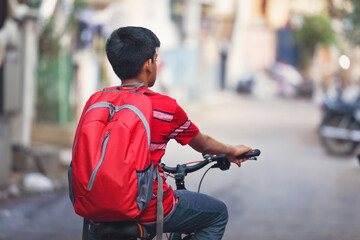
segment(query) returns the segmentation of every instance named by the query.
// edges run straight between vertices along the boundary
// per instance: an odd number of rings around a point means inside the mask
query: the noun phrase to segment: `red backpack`
[[[69,171],[69,184],[70,196],[76,213],[84,218],[96,221],[115,221],[135,218],[147,207],[153,194],[154,163],[150,162],[150,128],[153,115],[153,111],[150,99],[145,94],[138,91],[121,90],[118,86],[97,92],[90,97],[84,109],[77,129],[73,146],[73,156]]]

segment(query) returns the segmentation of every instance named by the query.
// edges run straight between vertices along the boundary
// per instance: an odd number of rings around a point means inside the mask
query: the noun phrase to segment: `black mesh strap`
[[[141,83],[139,84],[133,84],[118,86],[117,88],[119,91],[121,87],[136,88],[136,92],[138,92],[138,89],[141,87],[145,86],[145,83]]]

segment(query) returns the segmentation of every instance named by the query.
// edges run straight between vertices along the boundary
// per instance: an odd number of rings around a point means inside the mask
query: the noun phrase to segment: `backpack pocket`
[[[110,134],[110,132],[108,132],[104,137],[101,148],[101,156],[98,163],[97,164],[95,168],[92,172],[87,188],[90,192],[91,191],[95,178],[100,167],[104,159],[104,158],[106,151],[107,146]]]
[[[153,184],[154,172],[154,168],[152,163],[150,163],[148,167],[146,169],[142,170],[136,170],[138,191],[137,193],[136,200],[139,210],[144,210],[148,205],[149,204],[153,194]]]

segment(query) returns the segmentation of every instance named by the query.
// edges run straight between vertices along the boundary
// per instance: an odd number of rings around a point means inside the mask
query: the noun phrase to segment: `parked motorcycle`
[[[342,100],[341,95],[334,100],[326,99],[323,105],[324,114],[319,131],[320,135],[321,142],[326,151],[331,154],[336,155],[349,155],[353,154],[356,148],[360,142],[360,96],[352,103],[347,103]]]

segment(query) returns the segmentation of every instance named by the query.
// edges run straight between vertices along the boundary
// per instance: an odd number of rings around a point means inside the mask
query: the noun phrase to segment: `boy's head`
[[[121,80],[125,80],[135,78],[138,76],[145,62],[150,59],[155,62],[154,56],[156,52],[156,48],[160,47],[160,41],[154,33],[148,29],[140,27],[121,27],[113,32],[107,41],[106,46],[106,53],[109,61],[113,69],[116,74]]]

